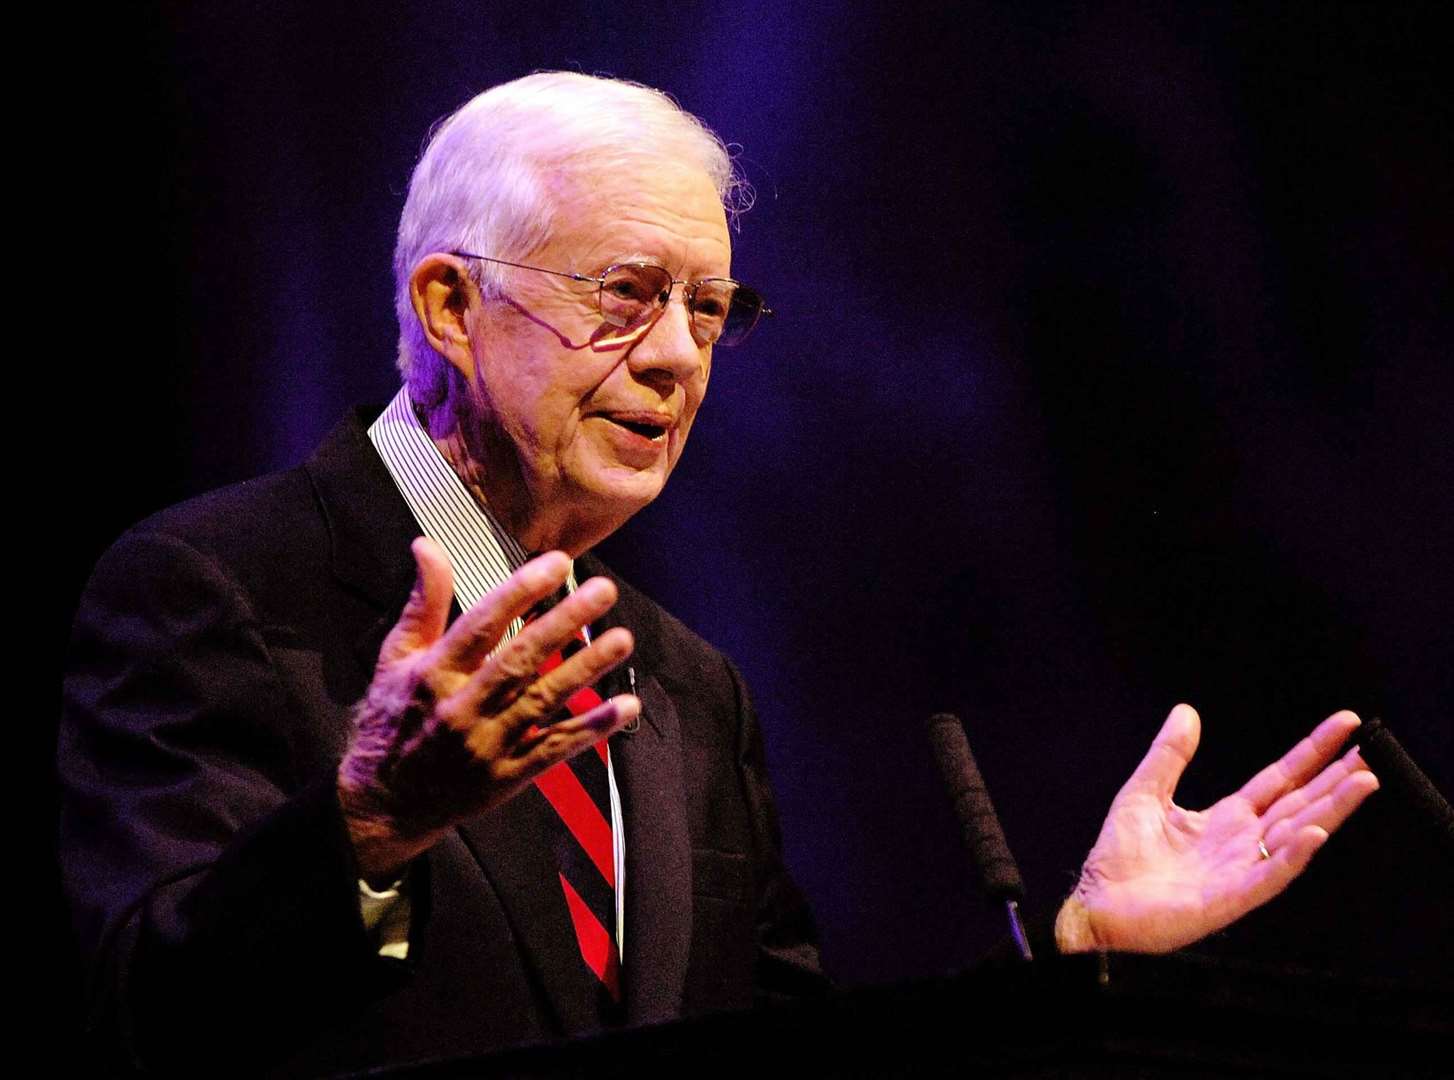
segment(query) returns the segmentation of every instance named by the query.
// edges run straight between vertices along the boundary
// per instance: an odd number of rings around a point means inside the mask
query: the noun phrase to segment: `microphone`
[[[1407,753],[1393,734],[1377,716],[1364,723],[1354,734],[1361,755],[1382,781],[1384,780],[1417,810],[1417,815],[1433,827],[1447,856],[1454,860],[1454,811],[1432,782]]]
[[[637,675],[634,666],[628,666],[626,670],[627,676],[628,692],[639,699],[637,683]],[[639,730],[641,717],[644,710],[644,703],[640,712],[621,729],[623,734],[634,734]]]
[[[959,719],[951,714],[939,713],[931,717],[928,724],[930,746],[961,828],[963,841],[978,875],[982,890],[992,903],[1004,903],[1012,934],[1023,959],[1029,963],[1033,958],[1019,908],[1024,892],[1023,882]]]

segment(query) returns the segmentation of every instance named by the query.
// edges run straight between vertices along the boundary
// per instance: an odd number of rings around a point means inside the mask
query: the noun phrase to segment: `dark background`
[[[973,897],[921,731],[931,710],[963,715],[1038,909],[1052,913],[1095,835],[1105,808],[1176,700],[1201,709],[1205,738],[1179,799],[1198,807],[1228,792],[1336,707],[1385,717],[1447,793],[1454,786],[1451,687],[1451,115],[1446,44],[1430,4],[1009,5],[297,3],[145,4],[72,29],[61,75],[36,88],[35,108],[49,134],[39,168],[69,194],[68,280],[51,279],[40,373],[50,396],[32,405],[87,462],[85,497],[61,510],[57,654],[88,567],[120,530],[169,502],[302,459],[353,401],[385,401],[395,388],[390,250],[410,169],[430,124],[483,87],[545,67],[608,73],[665,88],[733,143],[759,198],[736,236],[735,275],[761,286],[779,313],[745,348],[719,353],[708,403],[667,493],[607,544],[606,558],[737,660],[754,688],[780,798],[790,863],[820,914],[828,967],[848,985],[924,975],[969,965],[1002,931]],[[1337,837],[1290,894],[1202,948],[1359,974],[1447,978],[1454,872],[1386,791]],[[63,962],[56,991],[75,994]]]

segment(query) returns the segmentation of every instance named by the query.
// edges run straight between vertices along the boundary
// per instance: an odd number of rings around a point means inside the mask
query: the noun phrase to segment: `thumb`
[[[1179,704],[1172,709],[1145,756],[1135,770],[1125,788],[1151,794],[1163,799],[1170,799],[1185,769],[1197,750],[1200,734],[1200,719],[1195,709],[1186,704]]]
[[[440,545],[430,537],[420,536],[413,541],[411,548],[417,569],[414,586],[396,623],[387,636],[380,651],[379,664],[393,662],[412,652],[428,647],[444,633],[453,592],[451,568],[448,557]]]

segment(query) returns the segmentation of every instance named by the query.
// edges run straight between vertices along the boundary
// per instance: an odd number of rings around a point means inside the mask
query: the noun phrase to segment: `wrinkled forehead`
[[[572,245],[583,256],[664,259],[673,271],[686,270],[705,276],[728,274],[732,250],[725,208],[714,181],[705,169],[683,161],[647,155],[612,155],[610,162],[585,154],[552,172],[548,182],[553,213],[552,239]]]

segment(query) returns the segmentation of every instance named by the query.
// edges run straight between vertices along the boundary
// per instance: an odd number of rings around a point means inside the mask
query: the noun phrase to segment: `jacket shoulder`
[[[343,576],[388,583],[391,595],[400,573],[407,573],[411,518],[366,434],[365,414],[352,414],[339,424],[310,458],[301,465],[205,493],[151,515],[122,534],[100,560],[87,591],[92,593],[100,583],[147,570],[165,575],[168,563],[205,565],[225,577],[267,609],[288,610],[342,570]]]

